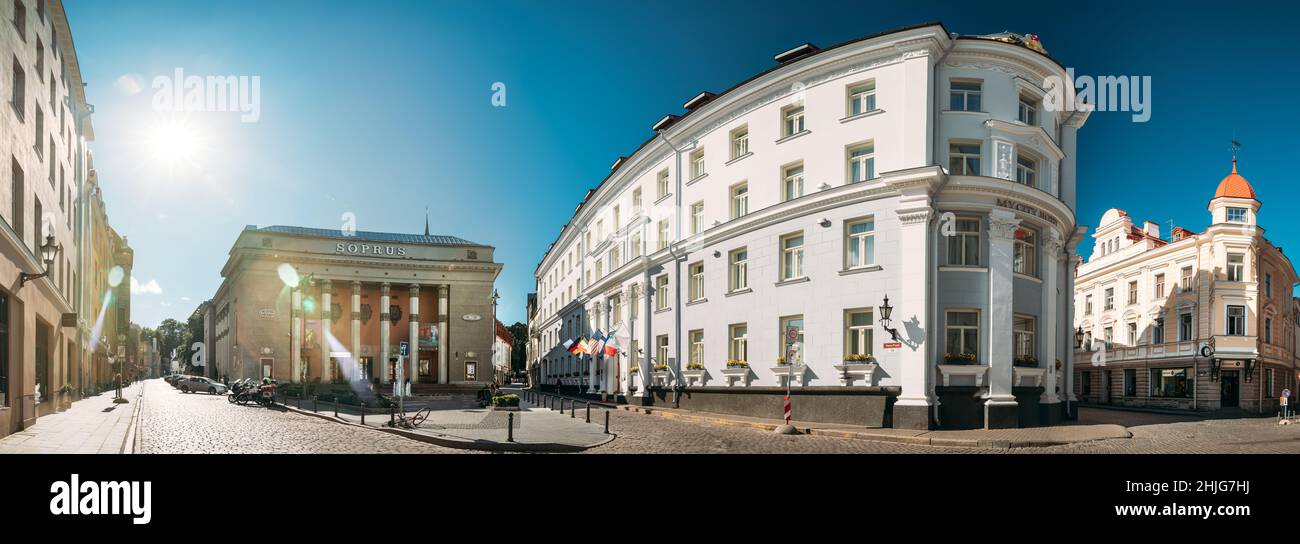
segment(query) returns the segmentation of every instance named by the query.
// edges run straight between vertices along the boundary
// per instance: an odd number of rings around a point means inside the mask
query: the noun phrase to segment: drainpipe
[[[673,364],[669,367],[673,373],[675,382],[673,389],[673,407],[678,408],[680,404],[680,393],[682,376],[680,372],[682,296],[681,287],[681,259],[676,252],[674,246],[681,238],[682,206],[682,164],[681,157],[683,150],[673,146],[661,130],[657,134],[665,144],[674,151],[675,169],[675,189],[674,193],[675,218],[673,228],[673,242],[667,246],[673,259],[674,269],[674,330],[673,334],[674,346]]]

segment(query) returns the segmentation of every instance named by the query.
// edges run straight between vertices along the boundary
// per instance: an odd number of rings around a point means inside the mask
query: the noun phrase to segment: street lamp
[[[48,276],[50,273],[53,264],[58,254],[62,249],[60,245],[56,244],[53,234],[51,233],[46,236],[44,244],[40,246],[41,257],[45,265],[45,271],[38,274],[31,274],[24,272],[20,272],[20,288],[28,281]]]
[[[1074,333],[1075,347],[1077,350],[1083,346],[1084,332],[1080,325]]]
[[[893,308],[889,303],[887,294],[884,298],[883,304],[879,308],[881,316],[880,320],[883,329],[890,333],[893,341],[898,341],[899,339],[897,330],[890,327],[890,318]]]

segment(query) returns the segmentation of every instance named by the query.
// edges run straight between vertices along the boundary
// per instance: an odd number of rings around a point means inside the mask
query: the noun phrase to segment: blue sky
[[[1300,85],[1291,55],[1293,9],[1283,4],[1187,4],[1177,7],[1137,2],[1090,2],[1067,7],[1047,3],[845,2],[425,2],[65,0],[90,103],[95,104],[95,161],[113,224],[136,249],[135,280],[158,289],[141,289],[133,299],[134,320],[150,327],[168,317],[182,319],[216,290],[229,247],[245,224],[288,224],[338,229],[344,212],[355,213],[359,230],[421,233],[427,206],[433,231],[498,247],[502,322],[521,320],[536,264],[584,194],[607,174],[610,164],[650,136],[650,124],[702,90],[720,91],[773,65],[772,55],[804,41],[825,45],[920,22],[941,21],[953,32],[976,35],[1005,31],[1039,34],[1050,54],[1082,75],[1148,75],[1153,77],[1153,116],[1148,123],[1132,123],[1128,113],[1097,113],[1079,135],[1080,222],[1091,226],[1108,207],[1121,207],[1135,217],[1200,230],[1209,222],[1205,205],[1230,165],[1229,142],[1234,136],[1243,143],[1240,168],[1264,201],[1260,222],[1276,245],[1300,248],[1296,214],[1284,212],[1285,202],[1299,195],[1283,168],[1294,152],[1297,109],[1283,106]],[[236,113],[192,113],[180,118],[153,111],[151,81],[180,67],[189,75],[245,75],[261,77],[261,119],[243,124]],[[182,160],[156,151],[157,133],[168,124],[183,124],[200,144]],[[491,85],[505,83],[507,107],[493,108]]]

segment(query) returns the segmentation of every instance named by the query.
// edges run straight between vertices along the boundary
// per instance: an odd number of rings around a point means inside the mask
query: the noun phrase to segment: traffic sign
[[[799,328],[791,326],[786,328],[786,336],[788,341],[793,343],[798,340],[799,332]]]
[[[409,341],[401,341],[399,350],[400,356],[405,357],[409,356]]]

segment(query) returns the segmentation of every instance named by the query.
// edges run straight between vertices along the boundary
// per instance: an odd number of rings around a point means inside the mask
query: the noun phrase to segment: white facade
[[[794,386],[883,386],[922,423],[938,404],[935,385],[977,384],[984,399],[1014,408],[1012,358],[1013,316],[1031,316],[1038,333],[1029,335],[1038,360],[1068,359],[1069,291],[1065,246],[1075,237],[1074,135],[1088,115],[1042,112],[1043,80],[1065,71],[1046,54],[988,38],[955,38],[938,24],[905,29],[801,56],[796,48],[780,65],[720,95],[702,94],[688,102],[682,118],[667,117],[655,125],[657,134],[630,157],[617,160],[609,177],[588,195],[537,268],[537,313],[530,325],[540,348],[534,356],[541,383],[589,384],[592,392],[646,393],[641,375],[664,385],[754,387],[783,385],[789,370],[776,360],[787,351],[783,333],[791,324],[802,324]],[[950,370],[945,363],[947,310],[972,310],[975,332],[966,337],[979,364]],[[613,333],[621,354],[591,367],[564,351],[562,342],[597,330]],[[948,259],[951,226],[973,225],[969,263]],[[1017,230],[1033,234],[1034,269],[1014,273]],[[888,295],[901,347],[891,348],[877,308]],[[1032,157],[1035,173],[1030,183],[1016,183],[1016,157]],[[1056,403],[1055,372],[1039,373],[1045,403]],[[1026,123],[1020,117],[1021,96],[1039,109]],[[876,364],[847,367],[851,354],[872,355]],[[956,144],[972,151],[970,162],[949,155]],[[977,84],[978,103],[963,96],[962,84]],[[747,360],[748,373],[727,366],[729,360]],[[956,93],[970,111],[952,111]],[[744,281],[733,262],[744,255]],[[954,160],[967,172],[950,172]]]

